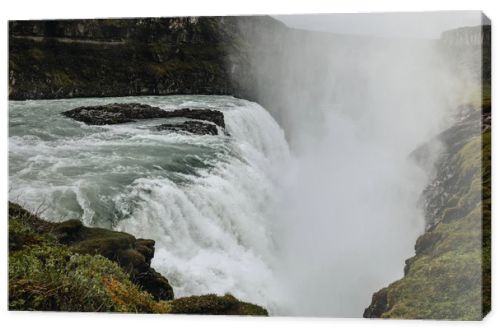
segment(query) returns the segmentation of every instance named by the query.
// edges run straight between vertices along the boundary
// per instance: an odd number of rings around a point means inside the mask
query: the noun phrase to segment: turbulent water
[[[351,119],[334,108],[325,109],[323,125],[318,131],[309,133],[312,140],[306,153],[290,152],[283,131],[268,112],[256,103],[225,96],[167,96],[24,101],[9,101],[9,143],[10,199],[52,221],[79,218],[87,225],[105,227],[156,240],[156,252],[152,265],[170,280],[176,296],[230,293],[243,300],[263,305],[274,315],[341,316],[360,317],[373,292],[402,275],[402,262],[412,254],[414,241],[423,228],[422,215],[417,205],[419,195],[426,183],[427,177],[408,156],[416,143],[392,140],[387,131],[416,124],[408,121],[397,122],[398,128],[388,126],[386,112],[365,113],[370,121],[360,117]],[[180,120],[155,119],[105,126],[89,126],[61,115],[62,111],[81,106],[105,104],[114,102],[140,102],[170,110],[187,107],[216,109],[223,111],[228,135],[202,136],[155,130],[157,125]],[[373,118],[382,124],[375,128]]]
[[[267,111],[255,103],[224,96],[170,96],[155,97],[104,98],[9,102],[9,144],[10,200],[17,202],[48,219],[56,221],[77,218],[89,226],[99,226],[128,232],[137,236],[156,240],[156,252],[152,265],[169,279],[177,296],[212,293],[223,294],[229,292],[242,299],[261,304],[273,310],[279,308],[279,289],[273,274],[275,244],[273,240],[272,209],[280,191],[279,175],[290,156],[283,132]],[[168,122],[163,118],[109,126],[89,126],[62,116],[60,112],[81,106],[111,103],[113,102],[140,102],[170,110],[178,108],[211,108],[223,111],[228,135],[203,136],[157,131],[154,126]]]

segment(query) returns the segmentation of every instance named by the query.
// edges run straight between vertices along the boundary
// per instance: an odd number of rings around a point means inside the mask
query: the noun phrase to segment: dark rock
[[[143,104],[134,103],[122,104],[116,103],[105,105],[79,107],[62,113],[63,115],[85,123],[89,125],[103,125],[124,123],[131,122],[138,119],[159,118],[163,116],[168,112],[162,109]]]
[[[164,118],[172,118],[181,117],[194,119],[206,121],[211,122],[222,128],[225,128],[224,116],[222,112],[216,110],[204,109],[177,109],[179,110],[169,111],[167,117],[161,117]]]
[[[369,307],[366,308],[363,314],[363,318],[380,318],[383,314],[389,310],[387,292],[387,288],[385,288],[373,294],[372,301]]]
[[[412,265],[416,258],[414,257],[413,257],[405,260],[404,272],[404,276],[408,275],[408,274],[410,271]]]
[[[453,126],[439,135],[438,140],[442,143],[443,149],[435,164],[436,172],[421,196],[426,220],[426,232],[417,239],[415,246],[416,255],[405,261],[404,277],[375,293],[369,306],[364,313],[364,317],[418,319],[481,320],[491,309],[491,130],[489,126],[490,114],[488,108],[475,109],[470,106],[464,106],[459,109],[459,116]],[[417,156],[424,157],[429,150],[424,147],[415,152]]]
[[[10,62],[11,66],[9,94],[11,99],[77,97],[90,96],[162,95],[171,94],[228,94],[232,90],[225,64],[227,58],[217,46],[221,44],[233,44],[232,39],[222,35],[218,28],[224,23],[218,18],[151,18],[145,19],[30,21],[13,21],[10,25]],[[22,69],[30,63],[29,69]]]
[[[172,289],[167,279],[151,267],[147,267],[147,269],[143,271],[139,272],[132,276],[132,282],[139,285],[145,290],[149,292],[155,299],[160,300],[170,300],[174,298],[174,294]]]
[[[157,129],[161,131],[166,130],[177,132],[188,132],[193,134],[202,135],[217,135],[218,131],[216,126],[212,124],[195,121],[188,121],[178,124],[163,124],[158,126]]]
[[[164,118],[168,119],[175,118],[189,118],[213,123],[214,125],[202,122],[197,122],[189,121],[179,124],[163,124],[158,127],[159,130],[185,131],[197,134],[217,134],[217,129],[215,125],[225,128],[224,116],[222,112],[216,110],[204,109],[180,109],[171,111],[167,111],[160,108],[138,103],[115,103],[105,105],[81,107],[66,111],[61,113],[65,116],[90,125],[103,125],[125,123],[145,119]]]

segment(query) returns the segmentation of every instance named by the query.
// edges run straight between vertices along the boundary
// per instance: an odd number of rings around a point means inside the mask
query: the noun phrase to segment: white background
[[[290,1],[252,0],[241,2],[234,0],[165,0],[161,1],[135,0],[106,1],[102,0],[22,1],[2,0],[0,14],[1,18],[0,35],[2,48],[0,65],[3,78],[0,82],[0,98],[2,102],[0,112],[1,132],[0,195],[1,238],[0,313],[0,332],[5,333],[94,333],[183,333],[187,332],[218,333],[230,332],[249,333],[273,332],[277,333],[362,332],[373,334],[380,333],[419,333],[448,332],[453,333],[500,332],[500,310],[496,307],[499,300],[499,279],[497,274],[500,261],[498,230],[493,219],[493,311],[483,322],[418,321],[314,318],[259,318],[192,316],[97,314],[82,314],[39,312],[7,312],[7,215],[6,210],[8,186],[7,138],[8,126],[8,87],[8,57],[7,20],[21,19],[124,17],[179,16],[192,15],[271,14],[376,12],[387,11],[472,10],[482,10],[491,18],[493,27],[493,77],[496,78],[496,45],[499,40],[495,23],[500,22],[499,1],[475,0],[416,0],[411,2],[399,0],[372,0],[330,1],[324,0]],[[496,217],[499,202],[496,190],[497,180],[495,174],[493,180],[493,218]],[[493,167],[497,166],[500,158],[498,150],[494,149]],[[494,132],[493,145],[497,149],[499,138]],[[498,98],[494,89],[494,102]]]

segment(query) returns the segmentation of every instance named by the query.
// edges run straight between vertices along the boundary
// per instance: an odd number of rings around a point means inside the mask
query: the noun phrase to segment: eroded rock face
[[[473,110],[469,107],[463,109],[464,113],[451,128],[440,134],[438,138],[444,147],[436,165],[437,173],[422,195],[426,220],[426,232],[417,239],[415,246],[415,255],[405,261],[404,277],[373,294],[372,302],[365,310],[363,316],[367,318],[380,318],[478,320],[482,319],[489,311],[491,306],[491,127],[491,114],[490,107],[484,107],[480,110]],[[425,153],[425,148],[415,154]]]
[[[373,294],[371,303],[365,310],[363,314],[363,318],[380,318],[384,313],[388,311],[389,308],[387,294],[387,288],[385,288]]]
[[[80,107],[61,113],[65,116],[85,123],[89,125],[106,125],[133,122],[136,120],[159,118],[171,119],[174,118],[187,118],[196,120],[198,121],[186,121],[181,123],[163,124],[157,127],[157,130],[181,131],[201,135],[209,134],[214,136],[218,134],[217,126],[225,128],[224,116],[222,112],[216,110],[206,109],[181,109],[170,111],[164,110],[160,108],[138,103],[115,103],[105,105]]]
[[[244,31],[271,31],[275,29],[288,30],[284,24],[270,17],[260,16],[193,17],[57,20],[33,20],[9,21],[9,100],[86,97],[187,94],[230,95],[251,99],[255,96],[247,86],[234,81],[236,77],[247,83],[252,83],[252,73],[248,58],[247,40],[239,29],[240,25],[245,25]]]
[[[77,253],[94,255],[98,254],[118,263],[130,276],[131,281],[140,286],[158,300],[170,300],[174,298],[173,290],[167,279],[153,269],[150,265],[155,251],[154,247],[155,243],[154,240],[144,239],[138,239],[129,234],[100,228],[90,228],[85,226],[78,220],[70,220],[60,223],[53,223],[47,222],[33,215],[16,204],[9,203],[9,217],[27,217],[32,220],[34,225],[40,233],[49,233],[56,238],[58,242],[69,247]]]

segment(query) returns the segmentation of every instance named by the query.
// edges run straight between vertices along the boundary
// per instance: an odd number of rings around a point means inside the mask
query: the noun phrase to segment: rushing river
[[[335,108],[325,108],[323,121],[313,130],[298,116],[289,119],[301,124],[303,135],[311,140],[304,152],[291,154],[283,131],[268,112],[256,103],[225,96],[165,96],[23,101],[9,101],[9,145],[10,199],[51,221],[61,221],[73,218],[81,219],[87,226],[98,226],[131,233],[137,237],[154,239],[157,247],[152,266],[170,280],[177,297],[212,293],[221,294],[230,293],[243,300],[263,305],[274,315],[360,316],[370,301],[372,293],[402,275],[404,259],[412,255],[414,242],[423,227],[423,217],[417,202],[428,176],[407,156],[428,136],[403,136],[397,141],[392,140],[402,130],[416,125],[405,114],[395,123],[393,108],[361,109],[364,113],[355,117]],[[154,119],[106,126],[90,126],[63,116],[61,112],[81,106],[100,105],[115,102],[139,102],[169,110],[184,108],[208,108],[223,112],[228,135],[195,135],[156,130],[157,125],[181,120]]]
[[[136,236],[156,240],[156,252],[152,265],[169,279],[177,296],[212,293],[223,294],[229,292],[239,298],[275,309],[278,302],[272,298],[279,289],[272,272],[274,247],[272,228],[273,203],[278,197],[280,172],[289,158],[289,150],[282,130],[266,110],[255,103],[226,96],[169,96],[153,97],[102,98],[9,102],[9,162],[10,184],[9,198],[48,219],[56,222],[76,217],[89,226],[99,226],[132,233]],[[157,131],[154,126],[168,122],[158,119],[108,126],[89,126],[62,116],[60,112],[81,106],[114,103],[139,102],[169,110],[180,108],[210,108],[223,111],[228,135],[204,136]]]

